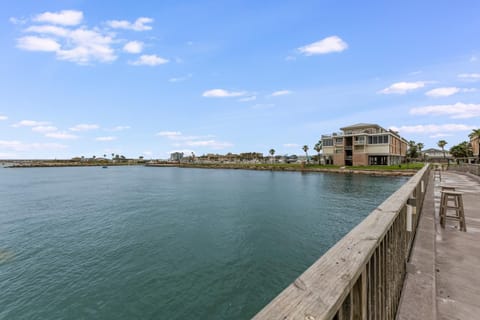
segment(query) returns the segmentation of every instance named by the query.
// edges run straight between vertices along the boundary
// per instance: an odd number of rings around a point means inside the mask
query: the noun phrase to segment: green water
[[[60,168],[0,169],[0,319],[249,319],[389,195],[405,182],[406,178],[379,177],[312,173],[307,174],[283,172],[133,167],[111,167],[107,168]]]

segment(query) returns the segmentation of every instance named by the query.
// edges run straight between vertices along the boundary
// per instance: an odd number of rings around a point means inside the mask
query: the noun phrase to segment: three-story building
[[[394,131],[385,129],[376,124],[359,123],[348,127],[340,128],[341,133],[334,133],[331,135],[322,135],[323,153],[327,163],[343,166],[391,165],[400,164],[405,160],[407,151],[407,141]]]

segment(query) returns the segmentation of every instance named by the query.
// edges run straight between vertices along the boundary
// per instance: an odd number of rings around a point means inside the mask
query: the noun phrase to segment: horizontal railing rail
[[[449,170],[464,172],[468,172],[475,175],[480,176],[480,164],[467,164],[463,163],[465,164],[454,165],[450,165],[449,168]]]
[[[327,319],[395,319],[406,272],[406,267],[423,203],[431,166],[427,165],[371,213],[358,225],[337,243],[255,316],[255,320],[288,319],[316,320]]]

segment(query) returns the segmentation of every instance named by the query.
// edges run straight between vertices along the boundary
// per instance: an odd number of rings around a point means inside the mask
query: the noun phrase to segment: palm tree
[[[446,157],[444,148],[446,144],[447,146],[447,142],[445,140],[441,140],[437,142],[437,145],[442,149],[444,160]]]
[[[322,149],[322,142],[320,141],[316,143],[314,147],[314,150],[316,150],[318,155],[318,163],[320,166],[320,152]]]
[[[303,152],[304,151],[306,155],[306,162],[309,163],[308,155],[307,150],[308,152],[309,148],[307,145],[304,145],[302,148]]]
[[[422,158],[422,152],[421,152],[424,146],[424,144],[420,142],[418,144],[417,142],[417,147],[420,158]]]
[[[274,149],[270,149],[269,152],[271,156],[271,162],[274,163],[274,158],[273,157],[275,153],[275,150]]]
[[[473,129],[471,133],[469,135],[470,139],[477,139],[478,146],[477,155],[477,159],[479,164],[480,162],[480,128],[476,129]]]

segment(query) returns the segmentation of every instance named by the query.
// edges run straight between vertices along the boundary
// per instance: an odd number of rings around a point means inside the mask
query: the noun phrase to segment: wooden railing
[[[288,319],[315,320],[326,319],[374,319],[382,320],[395,318],[406,272],[406,264],[408,260],[424,198],[430,170],[429,164],[428,164],[377,208],[355,228],[338,242],[253,318],[257,320]]]
[[[449,166],[449,170],[464,172],[468,172],[475,175],[480,176],[480,164],[460,164],[458,165],[451,165]]]

